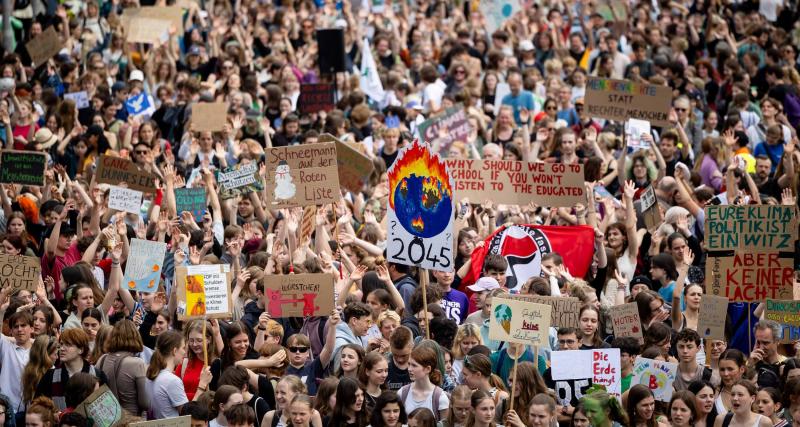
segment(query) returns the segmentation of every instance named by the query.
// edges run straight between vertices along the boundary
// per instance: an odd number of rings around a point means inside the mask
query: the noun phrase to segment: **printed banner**
[[[558,297],[518,294],[511,297],[522,300],[551,306],[551,319],[550,326],[555,327],[569,327],[578,328],[578,322],[579,312],[582,305],[579,299],[574,297]]]
[[[611,317],[613,329],[615,337],[632,337],[637,339],[641,345],[644,343],[641,322],[636,301],[629,303],[614,307],[609,312]]]
[[[4,150],[0,152],[0,183],[18,184],[32,186],[44,186],[45,182],[44,173],[46,169],[46,154],[37,152],[27,151],[20,151]]]
[[[266,311],[274,318],[293,317],[329,316],[334,308],[334,276],[330,274],[290,274],[288,275],[266,275],[264,279],[264,294]]]
[[[248,163],[241,163],[231,167],[216,171],[216,175],[219,186],[219,193],[221,200],[229,199],[241,195],[263,190],[263,185],[259,172],[259,165],[253,162]]]
[[[512,298],[496,296],[492,300],[489,329],[489,338],[493,340],[517,343],[525,345],[539,345],[548,343],[551,314],[551,309],[549,305],[534,303]]]
[[[572,207],[579,202],[585,204],[586,199],[585,194],[583,164],[567,165],[562,163],[526,162],[507,160],[483,160],[447,159],[446,163],[454,182],[456,199],[460,200],[466,197],[473,203],[481,203],[486,200],[491,200],[497,204],[526,205],[532,201],[541,206],[560,207]]]
[[[439,139],[441,129],[445,129],[447,135],[439,141],[437,152],[443,157],[447,156],[450,146],[456,141],[467,142],[470,130],[470,126],[463,105],[459,104],[455,106],[447,109],[442,113],[427,120],[419,124],[417,128],[420,140],[428,144],[433,144],[435,140]]]
[[[670,401],[673,391],[673,383],[677,374],[677,363],[663,362],[652,359],[637,357],[634,363],[633,376],[631,382],[631,386],[638,384],[646,385],[653,393],[656,400],[666,402]]]
[[[658,126],[672,126],[668,119],[671,107],[672,93],[668,86],[634,83],[629,81],[608,79],[589,76],[587,80],[585,101],[587,112],[590,116],[624,122],[631,118],[648,121],[652,124]]]
[[[316,113],[320,111],[330,111],[335,107],[334,96],[334,85],[329,83],[309,83],[307,84],[301,84],[299,98],[297,102],[301,114],[307,114]]]
[[[112,185],[110,189],[108,201],[108,207],[115,210],[139,215],[142,207],[142,201],[143,193],[139,191]]]
[[[772,320],[785,325],[800,326],[800,301],[792,300],[776,300],[766,299],[766,305],[765,318]]]
[[[576,350],[554,351],[551,354],[551,373],[553,380],[590,379],[592,384],[602,385],[610,395],[621,398],[621,377],[620,349],[614,348],[610,349]]]
[[[40,258],[20,255],[16,255],[0,254],[0,289],[11,288],[12,292],[20,289],[24,289],[34,293],[37,289],[39,277],[41,274],[41,263]]]
[[[126,263],[123,283],[126,284],[128,289],[149,293],[156,292],[160,283],[165,254],[167,249],[167,244],[163,242],[151,241],[135,238],[130,241],[129,255]]]
[[[794,243],[797,237],[797,224],[794,206],[761,206],[711,205],[705,209],[705,249],[709,252],[706,264],[706,281],[709,294],[725,296],[732,302],[761,302],[767,299],[793,300],[794,266]]]
[[[389,183],[389,204],[388,211],[389,235],[387,241],[387,255],[389,261],[402,264],[442,271],[453,271],[453,227],[455,207],[452,190],[453,184],[444,162],[439,155],[432,154],[427,144],[415,140],[400,151],[396,160],[388,171]]]
[[[320,205],[337,202],[341,197],[337,166],[337,151],[335,143],[318,143],[318,144],[287,147],[276,147],[268,149],[266,153],[266,191],[271,209],[276,209],[312,205]]]
[[[137,166],[132,161],[123,158],[105,155],[101,155],[98,165],[96,177],[98,183],[104,183],[114,185],[118,185],[121,183],[127,183],[127,188],[147,193],[155,193],[155,183],[154,176],[148,172],[139,170]]]
[[[186,267],[182,266],[176,268],[178,304],[177,310],[180,321],[200,318],[230,318],[233,306],[229,289],[229,284],[233,278],[228,264],[222,265],[195,265]]]
[[[178,214],[185,212],[191,212],[196,222],[200,223],[202,221],[207,209],[206,196],[206,189],[203,187],[196,187],[192,188],[181,188],[175,189],[176,206]]]
[[[701,338],[707,339],[726,340],[725,333],[725,327],[729,302],[727,298],[723,296],[709,295],[702,295],[698,321],[698,332]]]

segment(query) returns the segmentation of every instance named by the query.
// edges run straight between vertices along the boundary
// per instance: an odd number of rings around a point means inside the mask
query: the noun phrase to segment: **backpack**
[[[432,399],[432,408],[431,408],[437,422],[440,421],[439,408],[438,410],[441,395],[443,391],[440,387],[436,386],[433,392]],[[408,384],[399,389],[400,398],[404,405],[411,390],[411,386],[414,384]]]

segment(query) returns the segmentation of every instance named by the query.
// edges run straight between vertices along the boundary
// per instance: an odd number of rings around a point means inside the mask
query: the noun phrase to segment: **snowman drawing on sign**
[[[290,167],[286,161],[282,160],[276,168],[275,177],[275,181],[276,185],[274,191],[275,201],[274,199],[273,204],[278,204],[280,201],[292,199],[296,193],[296,187],[293,181],[293,179],[290,173]]]

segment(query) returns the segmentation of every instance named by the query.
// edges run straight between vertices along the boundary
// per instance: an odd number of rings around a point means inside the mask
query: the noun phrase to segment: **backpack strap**
[[[444,390],[437,386],[434,389],[432,397],[432,412],[434,413],[436,421],[439,421],[440,416],[439,412],[439,408],[440,398],[443,391]]]
[[[403,386],[400,390],[400,395],[401,401],[405,406],[405,403],[409,394],[411,385],[409,384]]]
[[[706,381],[710,381],[711,377],[712,377],[713,373],[712,369],[708,368],[709,367],[704,367],[702,375],[702,380]]]
[[[722,427],[729,427],[734,415],[732,412],[728,412],[725,416],[723,420]]]

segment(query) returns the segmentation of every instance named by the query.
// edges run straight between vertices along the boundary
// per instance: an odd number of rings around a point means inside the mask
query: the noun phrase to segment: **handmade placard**
[[[199,103],[193,104],[191,120],[192,128],[194,132],[204,132],[208,131],[213,132],[222,131],[227,123],[227,118],[228,104],[224,102],[217,102],[213,103]]]
[[[37,68],[42,65],[61,50],[63,45],[56,31],[54,26],[48,26],[43,32],[28,42],[25,46],[34,65]]]
[[[203,187],[194,187],[192,188],[181,188],[175,189],[176,208],[178,213],[186,212],[190,212],[198,223],[202,221],[207,209],[206,198],[206,189]]]
[[[39,277],[41,273],[41,262],[39,258],[30,256],[16,255],[0,254],[0,289],[10,288],[13,291],[21,289],[27,290],[31,292],[35,292],[38,285]]]
[[[774,300],[768,299],[766,302],[765,318],[775,321],[781,324],[796,326],[800,326],[800,301],[792,300]]]
[[[639,83],[623,80],[616,80],[589,76],[587,79],[585,100],[588,116],[624,122],[632,118],[649,121],[652,125],[661,126],[671,126],[669,119],[672,96],[671,89],[667,86]]]
[[[140,191],[130,189],[117,186],[111,186],[108,201],[108,208],[127,213],[139,214],[141,210],[143,193]]]
[[[123,283],[128,289],[143,292],[151,293],[157,291],[160,282],[167,245],[163,242],[144,240],[136,238],[131,240],[129,254],[123,279]]]
[[[329,111],[333,109],[335,105],[334,98],[334,85],[330,83],[308,83],[300,85],[300,95],[297,102],[299,109],[302,114],[309,114],[321,111]]]
[[[216,172],[220,198],[224,200],[228,199],[241,195],[263,190],[263,183],[259,173],[259,169],[258,164],[252,162],[248,163],[241,163]]]
[[[437,151],[442,157],[446,156],[451,145],[456,141],[467,142],[471,128],[465,111],[463,105],[459,104],[445,110],[444,112],[425,121],[419,124],[417,128],[419,139],[428,144],[433,144],[436,139],[438,144]],[[444,137],[439,137],[446,133]]]
[[[374,165],[371,159],[361,152],[330,134],[322,134],[318,139],[319,143],[332,142],[336,142],[336,154],[338,167],[339,184],[352,192],[360,192],[368,182],[369,177],[374,169]]]
[[[264,294],[266,311],[274,318],[291,317],[329,316],[334,307],[334,276],[330,274],[291,274],[287,275],[266,275],[263,280],[264,286]]]
[[[725,327],[729,302],[727,298],[723,296],[709,295],[702,295],[698,321],[698,332],[701,338],[708,339],[725,340]]]
[[[637,339],[641,345],[644,342],[642,330],[642,326],[636,302],[629,303],[613,307],[609,311],[611,318],[614,333],[615,337],[632,337]]]
[[[338,201],[341,197],[337,166],[337,151],[335,143],[318,143],[318,144],[271,148],[266,151],[266,166],[267,170],[265,187],[269,205],[273,209],[312,205],[321,205]]]
[[[33,186],[44,186],[45,180],[44,174],[46,167],[46,154],[32,151],[22,151],[4,150],[0,152],[0,183],[6,183]]]
[[[620,350],[616,348],[610,349],[570,350],[555,351],[551,353],[551,373],[553,380],[590,379],[591,383],[604,386],[607,392],[617,398],[621,398],[621,379]]]
[[[132,161],[123,158],[105,155],[101,155],[99,160],[96,174],[97,182],[115,185],[122,183],[127,183],[127,188],[144,192],[145,193],[155,193],[155,178],[151,173],[140,170]]]
[[[123,418],[123,411],[119,402],[107,385],[103,385],[93,393],[75,408],[75,412],[80,414],[92,421],[93,427],[111,427],[117,425]]]
[[[631,386],[641,384],[646,386],[653,392],[655,399],[664,402],[669,402],[673,392],[673,383],[677,374],[677,364],[639,357],[634,361],[633,375]]]
[[[229,284],[233,278],[230,270],[230,266],[226,264],[222,265],[195,265],[186,267],[182,266],[176,268],[178,304],[177,310],[179,321],[208,317],[221,319],[230,318],[233,307]]]
[[[550,327],[569,327],[578,328],[578,320],[581,303],[579,299],[574,297],[559,297],[518,294],[511,297],[526,301],[549,305],[552,307],[551,312],[551,318]]]
[[[551,309],[549,305],[534,303],[512,298],[496,296],[492,300],[489,329],[489,338],[493,340],[518,343],[526,345],[540,345],[548,342],[551,313]]]

